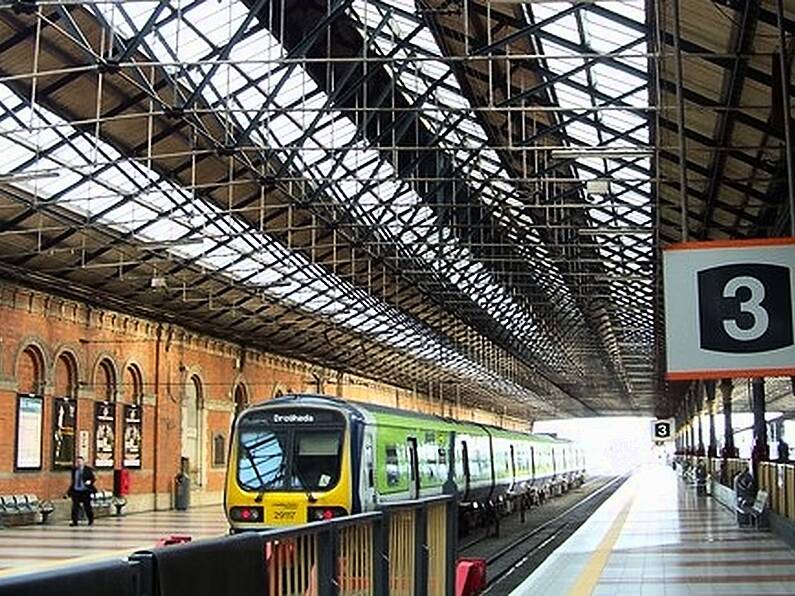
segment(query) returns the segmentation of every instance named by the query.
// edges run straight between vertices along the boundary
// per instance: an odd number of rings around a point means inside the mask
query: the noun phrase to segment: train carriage
[[[537,498],[581,480],[584,474],[584,459],[575,444],[545,436],[511,431],[368,404],[353,403],[323,396],[291,395],[248,408],[237,419],[232,437],[225,491],[225,509],[233,531],[306,523],[376,509],[380,504],[442,494],[457,494],[463,512],[494,506],[508,507],[519,499]]]

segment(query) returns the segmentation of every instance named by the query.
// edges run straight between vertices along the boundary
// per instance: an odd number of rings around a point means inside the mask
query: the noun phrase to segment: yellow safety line
[[[131,554],[139,550],[147,550],[153,547],[153,543],[149,543],[138,546],[117,550],[103,551],[99,553],[77,557],[60,559],[55,561],[45,562],[0,570],[0,577],[24,574],[67,566],[72,566],[106,559],[121,558]]]
[[[621,510],[611,525],[607,533],[590,557],[575,583],[569,592],[569,596],[590,596],[593,592],[612,553],[614,547],[620,535],[634,501],[634,494]]]

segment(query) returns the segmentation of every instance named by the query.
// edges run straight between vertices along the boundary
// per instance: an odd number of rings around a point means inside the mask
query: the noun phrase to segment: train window
[[[291,487],[297,489],[316,490],[321,489],[326,490],[336,485],[339,477],[341,455],[342,431],[308,431],[296,431],[295,435],[293,459],[291,478]]]
[[[285,478],[286,466],[286,453],[288,437],[287,432],[263,431],[244,431],[240,432],[238,478],[239,483],[242,488],[248,490],[264,490],[282,487]]]
[[[386,446],[385,452],[386,456],[385,464],[387,480],[387,485],[391,487],[399,485],[401,475],[399,458],[397,445],[393,444],[390,444]]]

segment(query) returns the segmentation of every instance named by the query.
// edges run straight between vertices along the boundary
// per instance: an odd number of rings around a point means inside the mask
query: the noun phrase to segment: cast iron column
[[[715,404],[715,381],[705,381],[705,387],[709,417],[709,434],[708,457],[717,457],[717,442],[714,416]]]
[[[724,419],[724,445],[722,454],[724,458],[730,458],[737,457],[737,454],[734,443],[732,420],[732,399],[733,385],[731,379],[723,379],[720,385],[720,389],[722,398]]]
[[[765,417],[765,391],[764,378],[754,378],[752,382],[753,431],[754,442],[752,452],[752,456],[755,472],[757,463],[769,460],[769,449],[767,439],[767,427]]]

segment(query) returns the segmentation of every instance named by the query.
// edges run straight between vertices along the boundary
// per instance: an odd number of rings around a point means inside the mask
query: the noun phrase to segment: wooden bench
[[[8,495],[0,496],[0,523],[7,526],[28,525],[38,523],[46,523],[48,517],[54,511],[54,507],[52,503],[48,501],[42,501],[35,495],[27,494],[25,495]]]
[[[110,516],[113,512],[114,497],[112,492],[104,490],[98,490],[92,494],[91,499],[93,509],[95,517],[101,517]]]
[[[755,499],[752,504],[748,501],[742,502],[738,502],[736,506],[736,512],[740,515],[747,517],[751,522],[752,527],[757,529],[767,525],[766,515],[768,506],[769,495],[766,491],[758,490]]]

